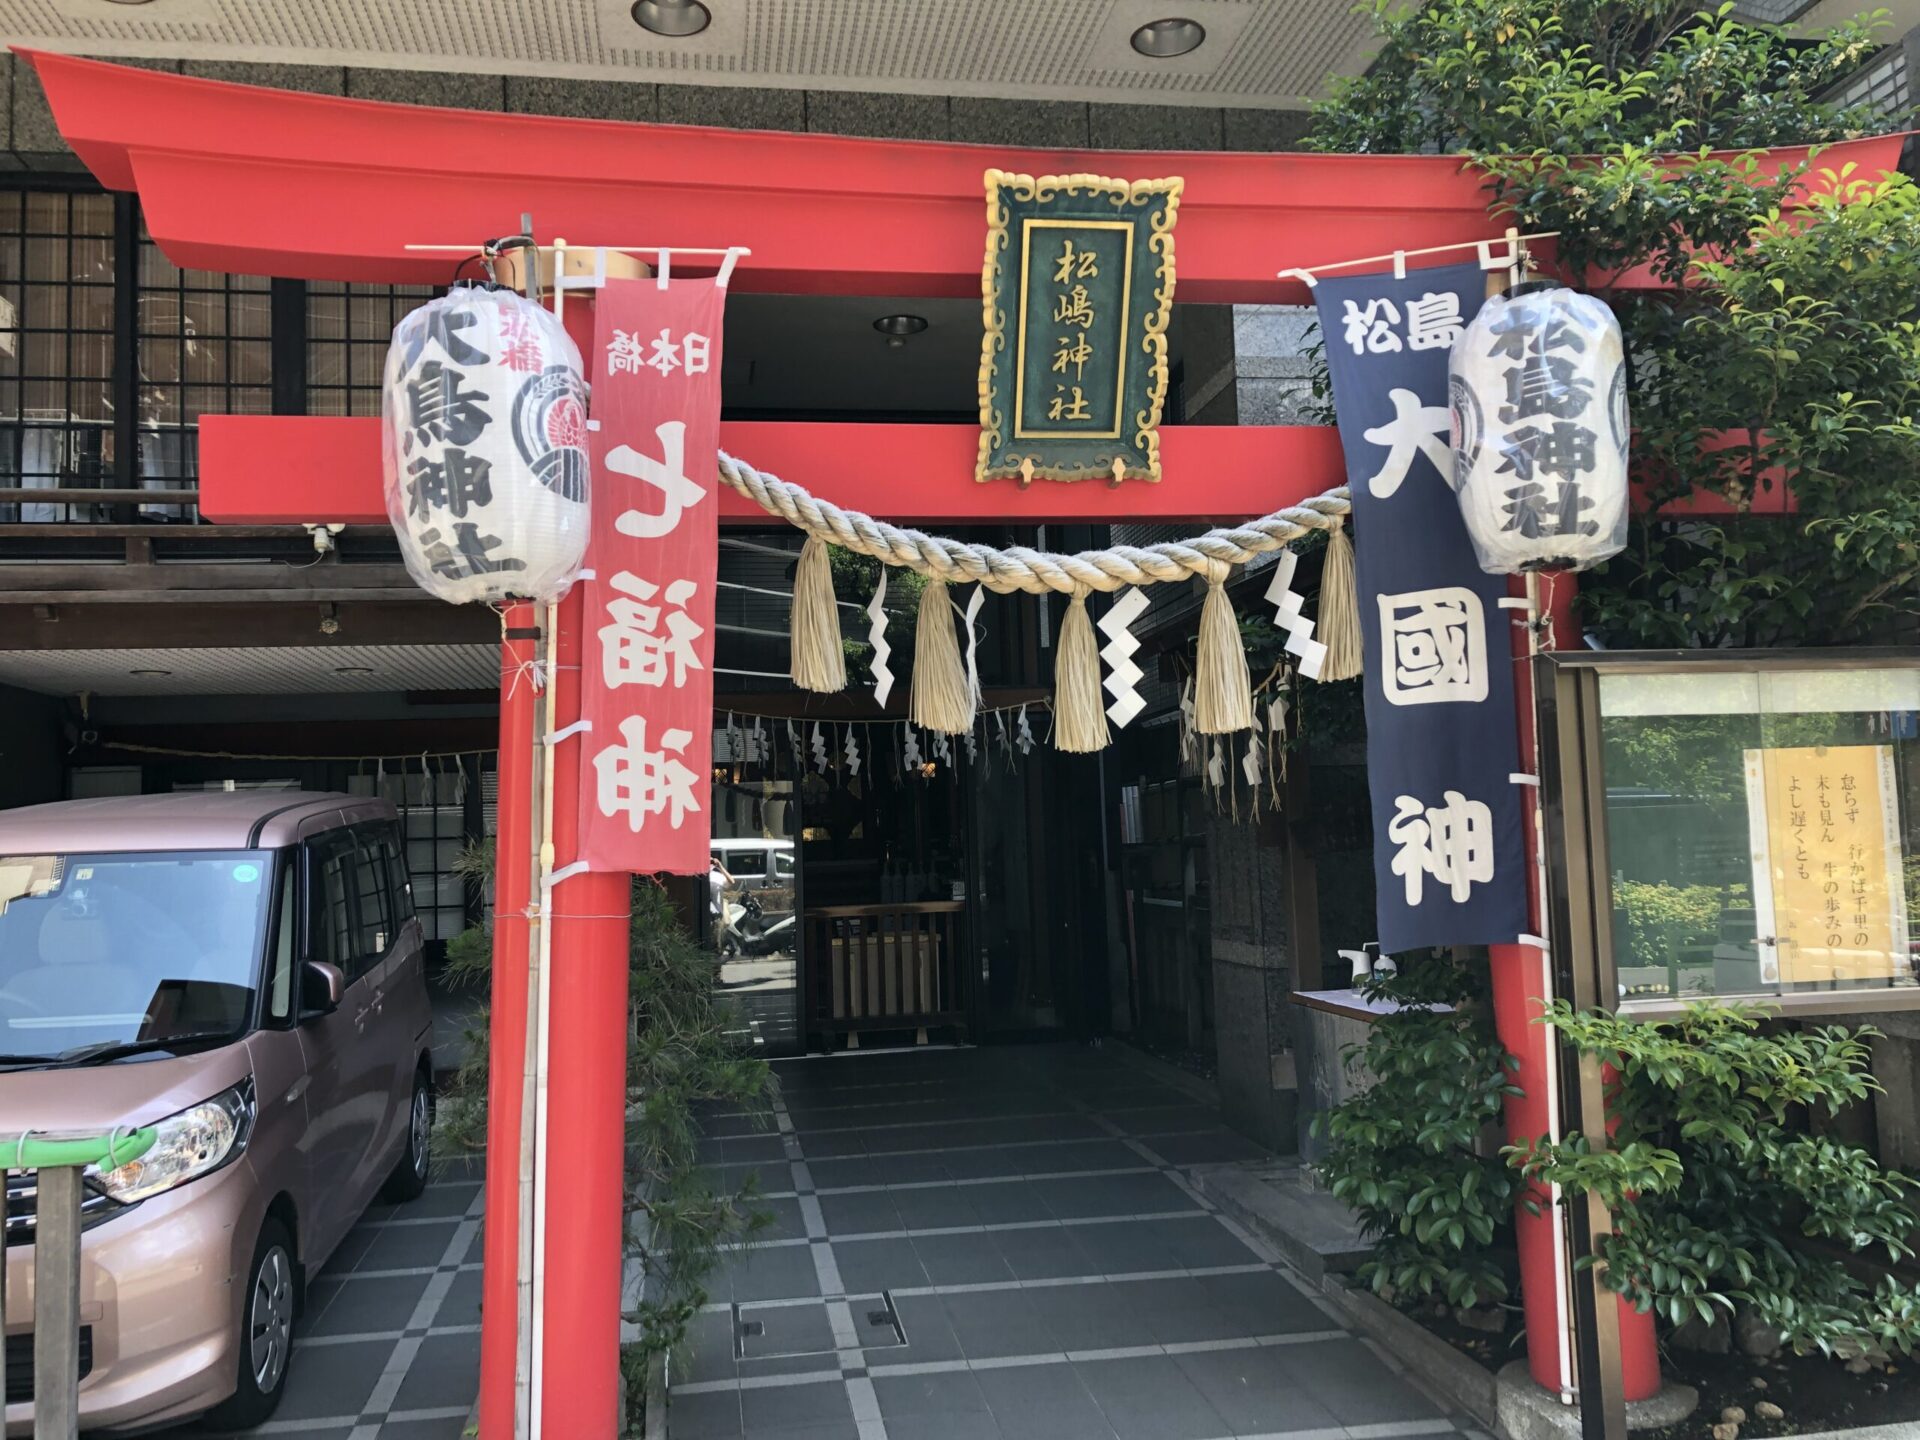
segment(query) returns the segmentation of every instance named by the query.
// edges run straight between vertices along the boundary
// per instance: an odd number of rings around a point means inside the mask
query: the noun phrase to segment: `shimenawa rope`
[[[1017,547],[1000,548],[934,536],[839,507],[723,451],[718,455],[721,481],[810,536],[945,582],[979,582],[994,592],[1072,593],[1082,587],[1103,591],[1214,574],[1219,563],[1244,564],[1259,555],[1276,551],[1311,531],[1337,529],[1351,508],[1346,487],[1334,489],[1241,526],[1216,528],[1189,540],[1062,554]]]

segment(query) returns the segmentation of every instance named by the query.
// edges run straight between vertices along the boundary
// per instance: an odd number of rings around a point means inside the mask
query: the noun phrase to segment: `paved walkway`
[[[1462,1429],[1382,1352],[1343,1329],[1273,1253],[1194,1193],[1188,1168],[1263,1153],[1222,1125],[1215,1110],[1127,1058],[1124,1050],[1061,1046],[848,1055],[780,1063],[774,1133],[743,1114],[708,1119],[707,1160],[727,1180],[758,1170],[777,1218],[772,1237],[732,1260],[670,1384],[672,1440],[995,1440],[1199,1440],[1248,1435],[1304,1440],[1390,1440]]]
[[[481,1169],[476,1161],[438,1173],[425,1195],[405,1207],[373,1206],[309,1287],[306,1306],[296,1328],[287,1389],[273,1419],[244,1436],[297,1436],[302,1440],[459,1440],[478,1391],[481,1269]],[[165,1431],[163,1440],[193,1440],[218,1433],[199,1423]]]

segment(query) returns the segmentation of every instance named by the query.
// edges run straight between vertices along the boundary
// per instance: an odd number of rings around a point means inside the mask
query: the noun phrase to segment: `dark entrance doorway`
[[[958,740],[920,755],[908,750],[900,726],[854,724],[861,762],[856,769],[836,750],[822,768],[809,740],[797,757],[781,738],[766,757],[716,767],[707,921],[719,988],[738,1018],[742,1038],[765,1054],[1014,1039],[1042,1039],[1085,1033],[1104,1002],[1101,896],[1085,884],[1098,870],[1102,843],[1098,810],[1087,809],[1083,835],[1066,821],[1077,761],[1037,748],[1022,757],[984,746],[970,759]]]

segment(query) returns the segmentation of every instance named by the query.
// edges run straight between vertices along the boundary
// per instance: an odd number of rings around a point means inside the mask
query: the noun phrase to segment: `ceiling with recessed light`
[[[651,0],[650,29],[636,18],[634,0],[73,0],[0,0],[0,41],[104,56],[216,59],[691,83],[707,85],[1256,108],[1299,108],[1323,92],[1329,76],[1363,69],[1369,56],[1368,25],[1349,0],[698,0]],[[1748,0],[1751,11],[1815,28],[1847,19],[1864,7],[1856,0]],[[1920,0],[1887,0],[1889,39],[1920,23]],[[1167,21],[1189,21],[1205,37],[1187,53],[1154,56],[1134,47],[1137,34],[1147,49],[1178,49],[1188,31]]]
[[[499,682],[498,646],[486,644],[449,645],[96,649],[45,651],[0,651],[0,684],[51,695],[90,694],[100,696],[324,694],[424,691],[492,690]]]
[[[1321,92],[1328,76],[1365,65],[1367,28],[1348,0],[702,0],[711,21],[691,36],[659,35],[635,20],[632,0],[152,0],[0,0],[0,35],[9,42],[103,55],[228,59],[832,90],[1237,107],[1297,107]],[[1157,58],[1131,43],[1142,27],[1169,20],[1191,21],[1205,37],[1189,52]],[[686,12],[677,0],[653,0],[652,19]]]

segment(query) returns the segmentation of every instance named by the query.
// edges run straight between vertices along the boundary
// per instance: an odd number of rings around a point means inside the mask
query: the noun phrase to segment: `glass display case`
[[[1543,656],[1543,752],[1549,819],[1561,831],[1549,849],[1562,964],[1591,965],[1594,999],[1626,1013],[1667,1014],[1688,1003],[1716,999],[1766,1000],[1784,1012],[1815,1013],[1920,1006],[1912,933],[1920,880],[1920,653],[1878,651],[1665,652]]]

